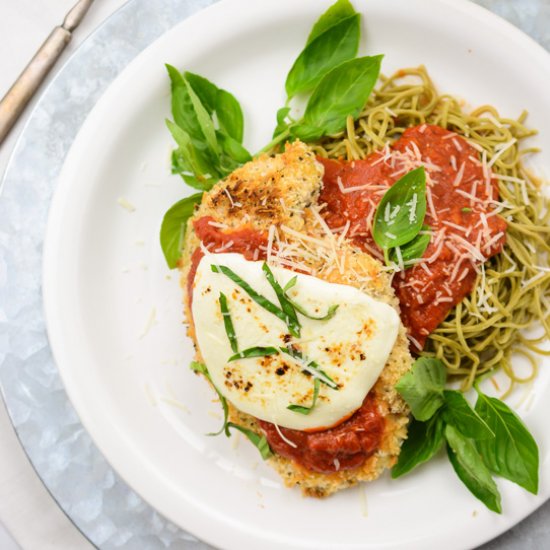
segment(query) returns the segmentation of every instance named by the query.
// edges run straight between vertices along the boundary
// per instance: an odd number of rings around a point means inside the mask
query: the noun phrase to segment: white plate
[[[245,442],[204,436],[221,422],[220,409],[207,385],[187,369],[193,351],[182,324],[181,292],[176,274],[166,269],[156,237],[164,211],[189,190],[169,170],[170,136],[163,123],[169,115],[169,84],[164,68],[165,61],[202,74],[236,94],[244,107],[246,144],[253,152],[269,140],[276,109],[284,102],[283,85],[286,72],[303,45],[312,23],[331,1],[305,0],[225,0],[183,22],[152,45],[120,75],[89,116],[67,158],[51,212],[44,263],[44,296],[51,344],[67,391],[83,422],[104,455],[129,484],[168,518],[214,545],[226,548],[409,548],[466,547],[477,545],[507,529],[542,503],[550,493],[550,433],[547,429],[549,372],[543,368],[528,400],[518,394],[513,400],[536,436],[542,452],[541,491],[536,498],[508,482],[500,481],[504,511],[501,516],[489,512],[461,485],[443,456],[401,480],[393,481],[387,475],[367,486],[342,492],[327,500],[303,499],[297,490],[284,489],[277,475],[259,459],[254,448]],[[385,54],[383,70],[387,74],[397,68],[425,63],[440,89],[468,99],[472,104],[491,103],[510,116],[517,116],[523,107],[530,109],[529,123],[542,130],[538,142],[549,146],[550,118],[546,96],[550,59],[545,51],[510,25],[474,5],[462,1],[404,0],[353,0],[363,15],[363,52]],[[121,196],[137,207],[132,214],[116,203]],[[550,167],[547,156],[539,158],[543,166]]]

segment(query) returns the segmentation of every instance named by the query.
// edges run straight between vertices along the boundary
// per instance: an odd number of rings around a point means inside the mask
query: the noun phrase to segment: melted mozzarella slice
[[[273,267],[272,272],[282,287],[296,276],[298,282],[287,292],[310,316],[324,316],[332,305],[339,304],[336,313],[330,320],[312,320],[298,313],[301,330],[300,338],[291,337],[286,323],[259,305],[237,284],[224,274],[212,272],[212,265],[229,267],[258,293],[279,307],[279,302],[262,269],[263,261],[246,261],[242,255],[232,254],[207,254],[199,263],[193,286],[192,312],[199,349],[216,387],[236,408],[257,418],[285,427],[300,430],[328,428],[357,410],[382,371],[396,340],[400,321],[396,311],[390,306],[374,299],[354,287],[331,283],[283,268]],[[303,363],[283,352],[275,355],[227,361],[234,353],[225,329],[219,301],[220,293],[225,294],[240,351],[257,346],[279,348],[291,345],[302,353]],[[338,386],[337,390],[321,383],[317,403],[307,416],[288,409],[289,404],[311,406],[315,379],[303,366],[313,360]]]

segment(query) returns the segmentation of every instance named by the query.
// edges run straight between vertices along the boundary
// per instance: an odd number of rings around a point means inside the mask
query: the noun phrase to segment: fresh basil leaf
[[[292,404],[286,407],[290,410],[297,413],[305,415],[309,415],[314,408],[316,404],[320,388],[320,381],[317,377],[314,381],[314,388],[312,402],[311,406],[307,407],[308,406],[303,406]]]
[[[207,79],[197,74],[185,71],[184,76],[191,86],[210,115],[214,113],[217,105],[216,100],[218,91],[218,87]]]
[[[199,122],[198,122],[191,98],[188,92],[188,87],[184,78],[176,68],[167,64],[166,66],[171,82],[171,97],[172,113],[175,124],[183,130],[194,140],[202,141],[204,139]]]
[[[372,233],[374,239],[378,246],[382,249],[387,260],[389,259],[388,253],[389,249],[404,245],[412,241],[418,234],[422,228],[426,211],[426,180],[423,166],[409,172],[402,177],[387,190],[377,208],[374,217]]]
[[[235,360],[251,358],[262,357],[278,354],[279,350],[274,347],[266,347],[256,346],[240,351],[229,357],[228,362],[237,361]]]
[[[221,148],[224,154],[228,156],[236,165],[236,167],[252,160],[250,153],[237,141],[235,139],[220,131],[216,131],[216,135]]]
[[[218,89],[216,101],[216,114],[220,129],[224,133],[241,144],[243,139],[244,121],[243,113],[239,103],[232,94],[222,89]]]
[[[174,169],[174,159],[176,160],[177,166],[183,169],[187,168],[189,172],[197,176],[208,174],[211,167],[210,161],[205,157],[204,152],[197,148],[191,137],[185,130],[175,123],[166,119],[166,124],[178,146],[178,148],[172,157],[172,169]]]
[[[290,126],[289,129],[291,137],[299,139],[304,142],[308,142],[315,141],[322,137],[325,133],[324,129],[314,126],[301,123],[295,123]]]
[[[288,74],[285,85],[288,100],[298,93],[311,91],[328,72],[342,63],[354,58],[358,49],[360,30],[360,14],[354,14],[331,27],[311,41],[299,55]]]
[[[429,245],[431,240],[431,234],[419,234],[411,241],[404,245],[400,246],[401,257],[406,267],[408,261],[409,262],[421,258]],[[398,263],[397,255],[395,249],[391,249],[390,258],[394,263]],[[424,225],[420,231],[426,231],[430,229],[429,226]]]
[[[445,435],[448,445],[448,456],[453,467],[458,476],[470,491],[491,510],[501,514],[501,501],[500,494],[489,470],[481,458],[473,442],[464,436],[455,428],[451,425],[445,426]]]
[[[207,111],[199,107],[200,116],[197,112],[196,105],[201,102],[193,91],[193,96],[188,92],[191,88],[189,84],[176,68],[170,65],[166,65],[171,83],[171,91],[172,111],[174,122],[170,128],[171,132],[179,147],[183,147],[175,134],[173,127],[179,127],[191,142],[193,149],[186,145],[183,151],[183,155],[188,161],[194,176],[208,174],[215,176],[221,176],[218,172],[217,146],[212,150],[204,133],[203,126],[208,125],[207,132],[211,130],[203,115],[210,119]],[[211,141],[212,136],[210,131],[209,137]]]
[[[349,0],[339,0],[332,5],[320,17],[314,25],[307,40],[307,44],[311,43],[314,40],[329,29],[343,20],[357,13],[356,12]]]
[[[408,404],[415,419],[421,421],[425,421],[431,418],[444,404],[444,399],[443,392],[446,380],[446,370],[444,364],[438,359],[426,357],[419,357],[414,363],[410,371],[403,375],[396,385],[395,388]]]
[[[214,125],[210,115],[189,83],[184,78],[184,81],[194,112],[196,119],[198,123],[205,142],[211,154],[216,158],[219,156],[219,150]]]
[[[409,472],[421,464],[431,459],[439,450],[443,442],[443,434],[444,424],[440,415],[434,415],[426,422],[422,422],[412,419],[408,427],[408,432],[407,439],[403,442],[397,464],[391,469],[391,477],[395,479]]]
[[[227,401],[218,389],[213,382],[209,372],[206,365],[200,363],[195,361],[190,362],[190,367],[194,372],[198,372],[204,375],[210,383],[216,392],[222,406],[224,417],[223,425],[218,432],[212,432],[205,435],[211,436],[215,436],[220,435],[223,431],[228,438],[230,436],[228,419],[229,411]]]
[[[240,105],[236,98],[229,92],[223,89],[219,88],[209,80],[199,75],[189,72],[185,72],[184,76],[200,100],[204,107],[210,115],[216,114],[220,131],[242,144],[244,125],[244,120],[242,110]]]
[[[334,134],[345,128],[347,117],[352,116],[355,120],[363,109],[372,90],[377,81],[383,56],[377,56],[356,58],[341,64],[325,75],[314,90],[307,104],[301,123],[306,127],[317,128],[324,135]]]
[[[273,139],[277,136],[287,130],[291,122],[286,120],[290,112],[291,108],[287,106],[278,109],[276,117],[277,121],[277,125],[273,133]]]
[[[274,455],[269,445],[265,436],[261,436],[257,434],[251,430],[244,427],[236,424],[232,422],[227,423],[227,427],[236,429],[245,435],[258,450],[264,460],[268,459]]]
[[[216,178],[211,178],[206,176],[200,176],[196,177],[188,174],[181,174],[181,176],[184,180],[187,185],[194,188],[199,190],[206,191],[210,190],[219,180]]]
[[[478,390],[478,399],[475,406],[477,413],[484,419],[495,434],[494,438],[475,442],[486,465],[493,472],[519,485],[534,494],[538,492],[539,451],[536,442],[521,419],[503,402],[495,398],[487,396]]]
[[[206,191],[210,190],[219,179],[216,177],[211,177],[208,175],[199,175],[195,176],[193,171],[190,166],[181,147],[179,147],[172,151],[172,173],[180,175],[187,185],[199,190]]]
[[[466,437],[477,440],[488,439],[493,439],[495,434],[482,418],[473,410],[461,392],[454,390],[444,390],[445,406],[442,413],[443,417],[447,424],[451,424]]]
[[[160,236],[160,243],[167,263],[170,269],[176,268],[181,255],[183,241],[185,234],[188,219],[193,215],[195,205],[199,204],[202,198],[202,193],[197,193],[181,200],[174,204],[165,214],[161,225]]]

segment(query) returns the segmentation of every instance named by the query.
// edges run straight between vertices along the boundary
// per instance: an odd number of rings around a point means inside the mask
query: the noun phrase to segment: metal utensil
[[[67,13],[61,26],[55,27],[48,37],[12,86],[0,102],[0,144],[1,144],[18,118],[65,48],[72,38],[72,33],[80,23],[92,4],[94,0],[79,0],[75,6]]]

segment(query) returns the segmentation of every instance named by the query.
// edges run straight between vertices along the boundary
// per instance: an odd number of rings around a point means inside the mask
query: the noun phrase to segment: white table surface
[[[18,441],[2,403],[0,404],[0,550],[11,550],[20,547],[26,550],[76,550],[93,548],[63,513],[46,490],[27,459]],[[62,22],[65,14],[77,0],[0,0],[0,98],[4,95],[18,75],[53,28]],[[61,67],[63,63],[88,35],[107,17],[126,2],[124,0],[96,0],[60,59],[56,68]],[[32,102],[0,148],[0,177],[4,172],[12,151],[34,103]]]

